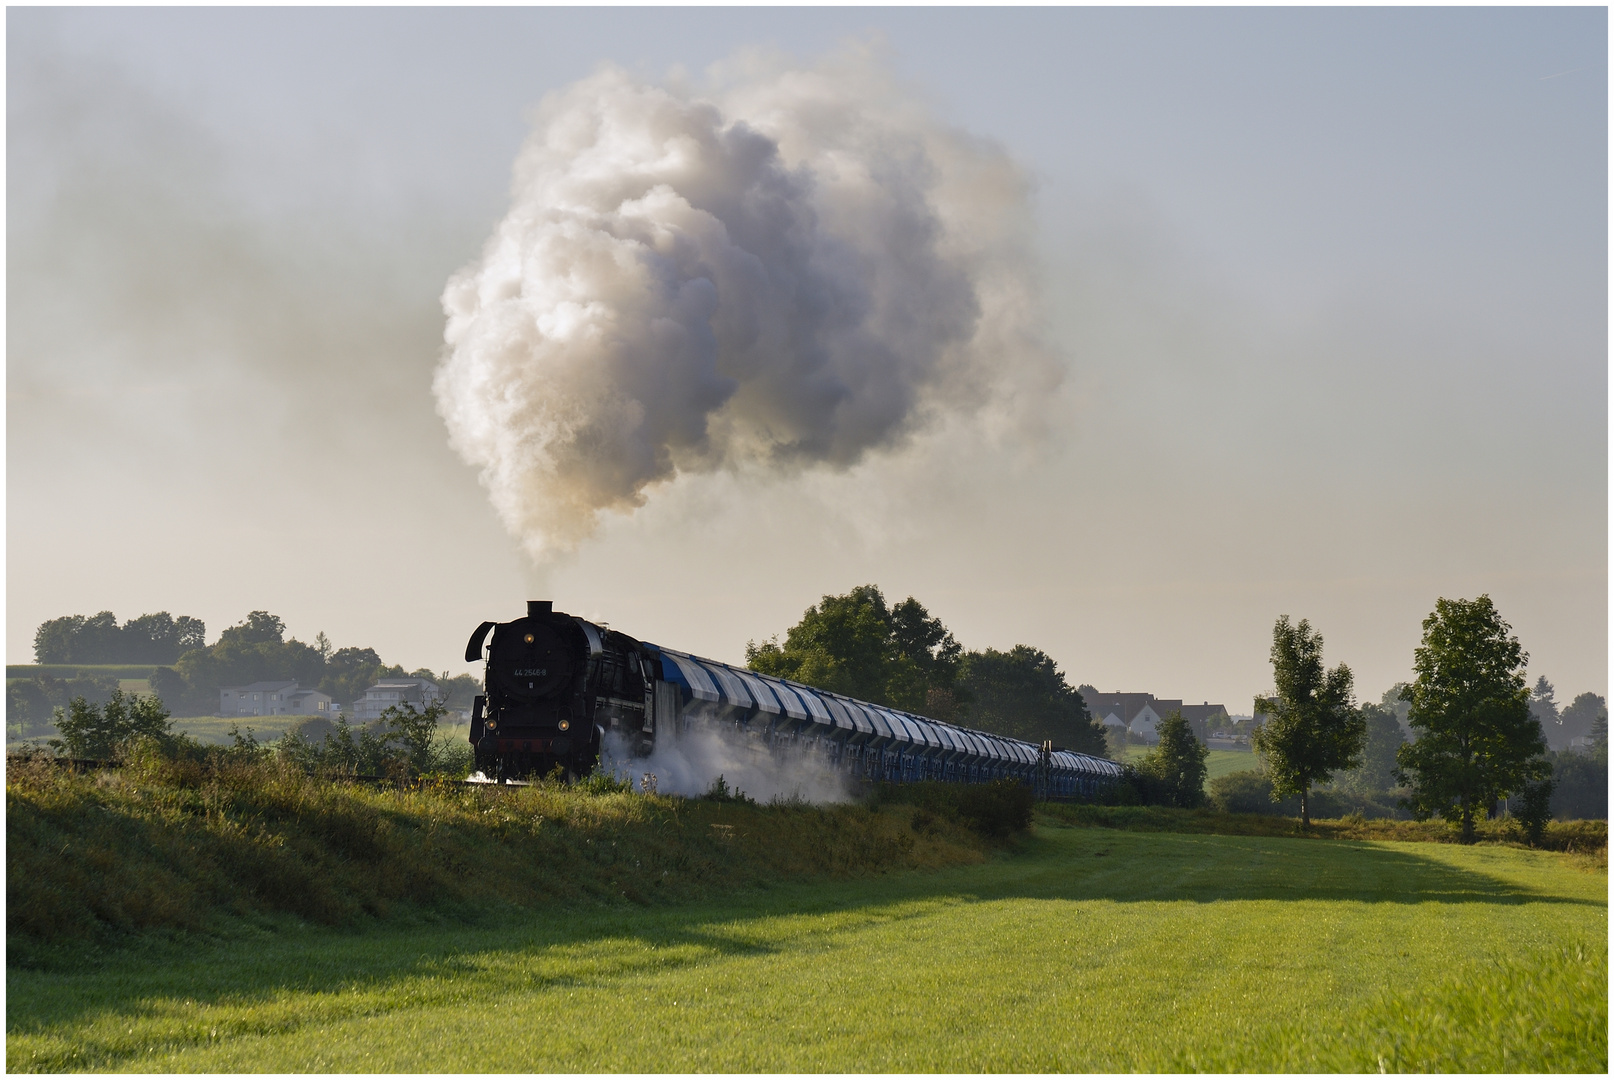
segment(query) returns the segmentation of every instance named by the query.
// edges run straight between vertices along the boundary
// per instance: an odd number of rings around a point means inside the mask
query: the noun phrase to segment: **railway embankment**
[[[794,880],[848,878],[981,862],[991,852],[995,822],[939,803],[925,808],[881,798],[840,805],[758,804],[743,798],[692,799],[634,793],[601,777],[580,785],[482,786],[432,782],[383,786],[308,775],[274,760],[174,761],[153,755],[111,769],[66,769],[43,759],[7,760],[7,931],[10,963],[44,961],[52,954],[161,932],[226,933],[241,921],[283,920],[353,926],[398,917],[478,919],[510,907],[677,903]]]

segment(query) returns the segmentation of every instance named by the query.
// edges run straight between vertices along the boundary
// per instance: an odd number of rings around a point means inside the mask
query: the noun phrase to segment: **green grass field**
[[[870,878],[785,885],[675,906],[588,902],[459,923],[448,916],[339,932],[272,918],[232,940],[151,940],[84,970],[7,970],[7,1065],[11,1070],[334,1071],[1607,1071],[1607,868],[1588,858],[1508,847],[1135,832],[1067,826],[1048,816],[1028,840],[983,864]]]
[[[6,666],[6,679],[31,679],[38,675],[67,679],[81,675],[145,681],[159,664],[119,664],[97,665],[75,664],[17,664]]]
[[[1207,770],[1207,781],[1233,772],[1257,769],[1259,758],[1251,752],[1216,749],[1210,749],[1206,760]],[[1135,745],[1126,746],[1124,755],[1117,755],[1116,760],[1125,761],[1138,759],[1148,753],[1151,748]]]

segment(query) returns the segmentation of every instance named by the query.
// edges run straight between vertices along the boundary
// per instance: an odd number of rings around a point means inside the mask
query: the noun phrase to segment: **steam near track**
[[[806,754],[772,753],[767,748],[725,739],[717,730],[696,727],[677,740],[660,740],[649,757],[635,757],[626,741],[612,734],[606,738],[600,768],[640,787],[646,772],[655,776],[656,791],[695,797],[708,791],[720,775],[729,787],[763,803],[776,798],[805,800],[817,804],[848,801],[851,797],[846,776],[823,768],[821,760]]]
[[[476,262],[454,275],[443,294],[448,347],[433,386],[455,450],[481,471],[496,511],[535,559],[574,548],[592,533],[603,510],[632,512],[655,486],[683,473],[846,468],[943,419],[966,417],[997,430],[1024,427],[1060,375],[1037,336],[1037,301],[1027,248],[1026,182],[1000,149],[942,124],[867,51],[854,49],[808,69],[753,55],[715,76],[708,90],[646,85],[611,67],[544,99],[514,169],[511,206]]]

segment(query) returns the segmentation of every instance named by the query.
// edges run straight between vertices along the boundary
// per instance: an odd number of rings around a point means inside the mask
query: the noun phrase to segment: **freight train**
[[[576,777],[594,770],[608,738],[634,758],[648,758],[664,740],[681,740],[703,730],[771,754],[790,756],[861,780],[979,782],[1008,778],[1031,784],[1043,798],[1091,798],[1121,777],[1121,766],[1106,759],[1044,745],[1040,746],[919,716],[658,646],[552,609],[550,601],[529,601],[526,617],[503,623],[483,622],[467,642],[466,662],[485,660],[485,694],[475,697],[470,734],[477,767],[486,778],[501,782],[529,775],[547,775],[557,766]]]

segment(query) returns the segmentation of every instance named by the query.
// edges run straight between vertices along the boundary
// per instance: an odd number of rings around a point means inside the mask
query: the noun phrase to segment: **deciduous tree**
[[[1358,766],[1337,780],[1340,787],[1361,795],[1378,795],[1389,791],[1396,784],[1397,752],[1406,740],[1402,727],[1395,713],[1378,705],[1369,703],[1361,706],[1360,711],[1364,723],[1365,735],[1362,754]]]
[[[1415,654],[1416,679],[1405,693],[1410,704],[1409,717],[1417,738],[1397,752],[1401,778],[1413,788],[1409,806],[1421,821],[1437,814],[1460,826],[1463,842],[1473,842],[1475,818],[1498,800],[1523,790],[1529,782],[1551,776],[1542,730],[1530,713],[1530,696],[1525,677],[1526,654],[1486,594],[1473,601],[1438,599],[1435,610],[1423,623],[1423,640]]]
[[[891,609],[877,586],[865,584],[842,596],[826,595],[787,631],[785,641],[747,642],[746,659],[751,669],[871,702],[923,713],[932,689],[951,689],[961,651],[949,632],[912,597]]]
[[[1156,730],[1160,740],[1156,747],[1140,760],[1135,768],[1151,789],[1151,794],[1167,805],[1188,808],[1202,806],[1205,800],[1204,785],[1207,773],[1208,748],[1197,739],[1179,710],[1173,710],[1158,723]]]
[[[1099,756],[1106,755],[1105,728],[1093,719],[1080,693],[1071,687],[1053,659],[1039,649],[1018,644],[1006,653],[993,649],[966,654],[958,679],[969,700],[962,710],[963,720],[972,727],[1038,744],[1050,740],[1057,746]]]
[[[1253,747],[1262,757],[1276,797],[1299,795],[1302,824],[1309,827],[1310,788],[1337,771],[1352,769],[1359,763],[1367,727],[1353,703],[1353,675],[1344,663],[1329,671],[1324,670],[1322,656],[1323,638],[1304,620],[1293,626],[1285,614],[1275,623],[1271,653],[1276,685],[1275,697],[1257,699],[1257,710],[1269,718],[1252,736]]]

